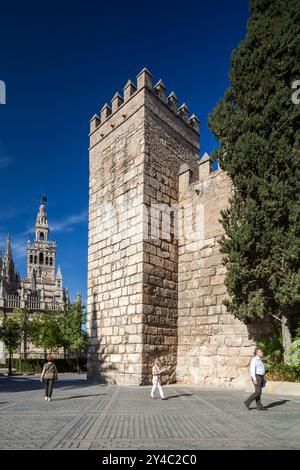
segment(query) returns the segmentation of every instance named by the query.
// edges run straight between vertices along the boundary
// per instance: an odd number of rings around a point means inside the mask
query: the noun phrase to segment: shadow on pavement
[[[186,393],[182,394],[170,395],[166,396],[167,399],[177,398],[178,397],[193,396],[193,393]]]
[[[0,377],[0,388],[1,392],[7,392],[14,393],[28,391],[33,391],[40,390],[44,387],[44,383],[41,383],[39,376],[10,376],[8,377]],[[55,383],[55,389],[80,389],[89,387],[94,384],[86,380],[85,374],[80,376],[65,376],[67,377],[60,376],[58,380]],[[97,384],[100,388],[107,385],[101,384]]]
[[[265,406],[267,408],[272,408],[278,406],[283,405],[290,401],[291,400],[285,400],[287,399],[283,400],[282,400],[271,403]]]
[[[72,396],[60,398],[55,398],[51,400],[54,401],[60,401],[73,399],[78,398],[96,397],[99,396],[105,396],[108,394],[104,393],[100,393],[100,394],[81,395]]]

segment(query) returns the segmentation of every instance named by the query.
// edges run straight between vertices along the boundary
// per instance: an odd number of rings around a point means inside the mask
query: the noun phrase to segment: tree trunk
[[[288,357],[287,359],[287,354],[288,350],[291,346],[292,342],[292,338],[289,326],[289,322],[287,317],[283,315],[281,321],[282,337],[283,341],[284,357],[284,362],[287,363]]]
[[[12,352],[11,348],[9,348],[9,352],[8,365],[8,376],[11,376],[12,374]]]
[[[77,371],[78,375],[80,372],[79,368],[78,355],[78,349],[76,349],[76,357]]]
[[[24,333],[24,346],[23,344],[24,350],[24,358],[27,358],[27,335],[28,334]]]

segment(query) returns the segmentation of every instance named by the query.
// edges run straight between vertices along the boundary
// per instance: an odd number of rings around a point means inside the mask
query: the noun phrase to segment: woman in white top
[[[152,368],[152,375],[153,377],[152,382],[153,384],[151,392],[151,399],[154,399],[154,393],[157,386],[161,397],[161,399],[165,400],[168,398],[165,398],[163,392],[161,384],[162,383],[161,378],[161,374],[165,369],[166,368],[161,369],[160,366],[160,361],[158,357],[157,359],[156,357],[154,366]]]

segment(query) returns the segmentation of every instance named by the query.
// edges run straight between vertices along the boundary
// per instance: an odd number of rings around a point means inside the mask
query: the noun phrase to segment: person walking
[[[45,363],[43,369],[40,380],[41,382],[45,381],[45,401],[51,401],[51,399],[53,388],[54,381],[58,379],[58,376],[57,369],[53,361],[53,360],[52,356],[48,356],[47,359],[47,363]]]
[[[251,378],[255,388],[255,392],[249,396],[249,398],[244,402],[247,408],[250,409],[250,404],[256,399],[256,405],[258,410],[268,410],[268,408],[264,407],[261,402],[261,398],[262,390],[266,383],[264,378],[265,372],[265,368],[264,364],[262,360],[263,355],[263,351],[259,348],[255,348],[254,354],[254,358],[252,358],[250,365],[250,372]]]
[[[156,358],[155,361],[154,365],[152,368],[152,382],[153,384],[151,392],[151,399],[155,399],[154,393],[157,386],[159,391],[162,400],[166,400],[167,399],[164,395],[162,387],[162,382],[161,375],[165,368],[162,369],[160,368],[161,364],[159,358]]]

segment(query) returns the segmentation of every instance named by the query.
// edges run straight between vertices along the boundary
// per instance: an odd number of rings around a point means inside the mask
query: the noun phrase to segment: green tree
[[[5,345],[8,350],[9,354],[8,363],[8,375],[12,375],[12,360],[13,352],[16,351],[20,344],[21,338],[21,331],[19,323],[12,317],[8,317],[4,315],[1,327],[0,328],[0,339],[3,340]]]
[[[62,317],[60,313],[59,314],[52,311],[46,311],[35,315],[31,323],[31,340],[35,346],[40,347],[44,349],[45,359],[47,355],[47,350],[51,354],[53,350],[57,349],[63,346],[64,341],[63,336],[62,321]]]
[[[82,305],[81,301],[76,301],[78,302],[72,303],[69,309],[65,311],[64,320],[64,338],[66,346],[68,350],[75,353],[77,365],[77,371],[79,374],[79,352],[86,350],[87,342],[86,332],[83,330],[83,326],[86,322],[86,311],[84,305]]]
[[[287,361],[290,366],[300,375],[300,323],[299,321],[298,327],[295,332],[295,336],[287,355]]]
[[[300,17],[299,0],[250,0],[250,15],[246,37],[232,54],[230,76],[230,87],[209,118],[209,125],[220,145],[218,150],[214,151],[213,158],[218,159],[222,169],[227,172],[233,183],[233,191],[228,210],[223,211],[221,221],[226,232],[221,241],[221,249],[227,269],[226,284],[230,298],[225,301],[228,311],[245,322],[258,317],[267,318],[281,323],[284,352],[290,347],[293,324],[299,316],[300,294],[300,112],[300,105],[294,104],[291,98],[293,81],[300,79]]]
[[[21,357],[21,353],[22,345],[23,343],[24,358],[28,357],[27,356],[27,345],[28,341],[30,338],[31,328],[30,317],[30,313],[28,309],[26,308],[18,308],[13,311],[12,319],[13,318],[14,318],[18,324],[20,328],[21,335],[20,350],[20,359]]]

